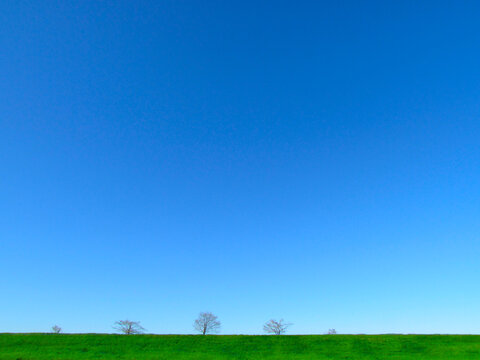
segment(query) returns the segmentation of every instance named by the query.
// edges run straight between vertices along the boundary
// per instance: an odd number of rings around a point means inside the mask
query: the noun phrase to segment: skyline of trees
[[[201,335],[214,334],[219,333],[221,326],[221,322],[219,321],[217,316],[210,312],[201,312],[198,317],[194,322],[193,326],[195,331],[199,332]],[[128,335],[144,334],[146,330],[140,323],[139,321],[133,321],[126,319],[128,320],[119,320],[114,323],[113,329],[123,334]],[[263,330],[266,334],[279,335],[285,334],[288,328],[294,324],[288,323],[282,319],[278,320],[272,319],[263,324]],[[57,325],[51,327],[50,333],[59,334],[63,332],[63,329]],[[326,335],[332,335],[337,334],[337,330],[330,328],[326,333]]]

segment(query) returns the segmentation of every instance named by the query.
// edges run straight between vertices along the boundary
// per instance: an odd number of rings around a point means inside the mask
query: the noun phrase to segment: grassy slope
[[[16,334],[0,334],[0,360],[42,360],[111,359],[160,360],[193,359],[197,360],[210,359],[292,359],[296,360],[307,359],[421,359],[480,359],[480,336],[394,335],[385,335],[365,336],[361,335],[299,336],[209,336],[171,335],[139,335],[131,336],[90,334],[86,335]]]

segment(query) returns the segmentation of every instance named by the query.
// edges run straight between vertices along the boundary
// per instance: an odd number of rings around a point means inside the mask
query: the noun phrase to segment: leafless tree
[[[272,319],[265,323],[263,328],[265,332],[270,334],[281,335],[285,333],[288,327],[292,325],[291,323],[285,323],[283,319],[279,321],[274,320]]]
[[[333,329],[329,329],[327,333],[329,335],[333,335],[337,334],[337,331],[336,330],[332,328]]]
[[[52,333],[58,334],[62,332],[62,328],[57,325],[54,325],[51,329]]]
[[[114,329],[115,329],[120,332],[127,335],[140,334],[144,333],[145,329],[140,325],[140,322],[127,320],[122,320],[115,322]]]
[[[220,330],[221,324],[219,320],[218,322],[218,317],[213,314],[209,312],[203,312],[199,314],[199,317],[195,320],[194,325],[195,330],[198,331],[204,335],[207,334],[212,333],[216,333]]]

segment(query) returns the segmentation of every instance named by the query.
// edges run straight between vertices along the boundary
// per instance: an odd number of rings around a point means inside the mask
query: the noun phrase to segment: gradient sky
[[[0,332],[38,332],[58,324],[67,332],[112,332],[113,321],[124,319],[139,320],[151,333],[193,333],[192,322],[200,311],[213,311],[223,323],[222,333],[262,333],[262,324],[271,318],[282,318],[293,323],[290,333],[323,333],[334,327],[341,333],[480,333],[480,2],[474,1],[60,1],[2,1],[0,15]]]

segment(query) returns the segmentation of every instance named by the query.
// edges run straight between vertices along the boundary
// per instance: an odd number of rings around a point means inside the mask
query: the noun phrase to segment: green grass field
[[[331,359],[442,359],[450,360],[461,359],[480,359],[480,336],[462,335],[378,335],[371,336],[357,335],[331,335],[277,336],[230,336],[158,335],[100,335],[96,334],[74,335],[64,334],[60,335],[46,334],[0,334],[0,360],[37,360],[130,359],[134,360],[217,359],[292,359],[296,360]]]

